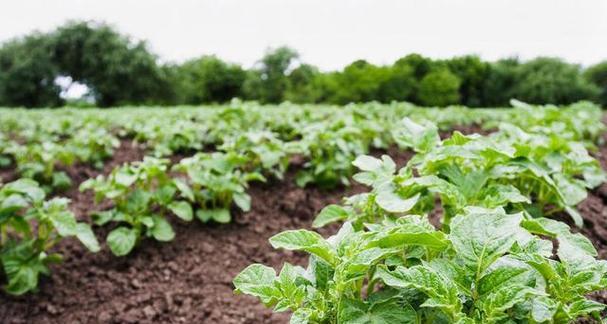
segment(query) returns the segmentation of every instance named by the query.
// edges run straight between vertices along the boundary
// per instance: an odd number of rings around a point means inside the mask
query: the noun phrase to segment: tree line
[[[48,33],[37,32],[0,44],[0,106],[52,107],[70,104],[61,94],[63,88],[56,81],[61,77],[86,85],[90,91],[87,98],[96,105],[103,107],[126,105],[166,105],[220,103],[236,98],[264,103],[278,103],[286,100],[297,103],[319,103],[342,104],[373,101],[383,102],[406,101],[425,106],[441,106],[460,104],[472,107],[505,106],[512,97],[531,103],[565,104],[584,99],[607,105],[607,61],[585,68],[556,58],[540,57],[526,62],[512,57],[489,63],[473,55],[442,59],[433,59],[417,54],[408,54],[390,65],[375,65],[363,60],[353,62],[340,71],[324,72],[312,65],[301,62],[296,51],[287,47],[269,49],[253,68],[246,69],[237,64],[226,62],[215,56],[202,56],[179,64],[162,62],[149,49],[145,42],[133,40],[104,23],[88,22],[70,22]]]

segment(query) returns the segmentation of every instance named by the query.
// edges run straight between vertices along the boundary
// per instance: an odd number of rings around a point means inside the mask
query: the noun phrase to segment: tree
[[[509,105],[510,99],[514,97],[514,88],[517,83],[517,75],[520,64],[518,58],[506,58],[493,63],[491,63],[486,83],[484,89],[484,96],[483,105],[490,107],[504,107]]]
[[[429,73],[425,76],[422,79],[419,86],[419,98],[422,104],[428,106],[445,106],[458,103],[460,98],[459,89],[461,82],[459,78],[448,70],[444,68],[439,68]]]
[[[178,93],[179,101],[188,104],[198,104],[210,102],[220,103],[228,101],[233,98],[242,96],[242,89],[246,76],[246,72],[238,65],[227,63],[214,56],[204,56],[199,58],[187,61],[177,68],[178,88]]]
[[[592,83],[596,86],[600,88],[600,93],[598,97],[598,101],[604,106],[607,106],[607,61],[605,61],[590,67],[584,71],[584,76],[588,81]]]
[[[71,22],[59,28],[51,34],[52,40],[53,60],[57,64],[60,74],[70,77],[74,80],[86,84],[92,91],[97,104],[101,106],[109,106],[129,104],[160,103],[164,101],[171,101],[171,86],[165,70],[159,67],[156,57],[148,51],[146,43],[133,41],[117,32],[109,26],[104,24],[87,22]]]
[[[51,58],[48,37],[41,34],[35,34],[7,42],[0,47],[0,106],[49,107],[61,105],[60,88],[54,81],[58,70]]]
[[[431,58],[427,58],[419,54],[413,53],[397,60],[394,65],[397,66],[409,66],[412,70],[413,74],[417,80],[420,80],[433,69],[434,63]]]
[[[357,60],[344,68],[344,70],[336,75],[338,86],[337,91],[333,100],[335,103],[342,104],[353,102],[366,102],[378,99],[378,93],[381,83],[388,79],[389,73],[387,69],[373,65],[364,60]]]
[[[302,64],[289,73],[288,78],[288,86],[285,95],[285,99],[297,103],[314,103],[322,96],[321,92],[322,90],[319,81],[319,75],[322,73],[315,67],[308,64]]]
[[[591,99],[596,98],[600,91],[596,86],[590,83],[582,77],[579,66],[567,63],[557,58],[540,57],[523,64],[518,68],[516,82],[513,92],[513,96],[517,99],[527,102],[537,104],[544,104],[548,103],[557,104],[567,104],[584,99]]]
[[[412,93],[417,89],[417,81],[415,77],[413,69],[408,64],[403,64],[395,63],[392,67],[385,67],[387,75],[380,81],[376,99],[381,102],[387,103],[393,101],[405,101],[410,100]]]
[[[293,66],[294,60],[298,58],[298,52],[288,47],[285,46],[274,49],[269,49],[259,63],[258,75],[259,77],[259,100],[263,103],[278,103],[284,100],[285,93],[288,87],[287,73],[289,68]],[[249,76],[255,76],[253,74]]]
[[[451,58],[445,62],[448,69],[462,81],[459,88],[460,96],[460,103],[470,107],[481,107],[485,100],[483,90],[486,86],[490,67],[489,63],[482,61],[478,56],[472,55]]]

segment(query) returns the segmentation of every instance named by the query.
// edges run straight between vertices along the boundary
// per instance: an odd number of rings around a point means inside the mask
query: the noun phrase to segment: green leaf
[[[89,224],[79,223],[77,225],[77,232],[76,236],[80,241],[89,251],[93,252],[97,252],[101,249],[98,241],[91,228]]]
[[[519,236],[524,231],[519,225],[522,220],[522,214],[506,214],[503,210],[499,209],[492,210],[491,209],[466,209],[465,213],[457,216],[452,220],[451,227],[451,232],[449,236],[455,250],[466,266],[475,273],[478,279],[488,267],[501,256],[508,252]]]
[[[173,182],[175,185],[179,190],[182,196],[183,197],[187,199],[191,202],[194,202],[195,200],[194,194],[192,190],[189,185],[182,180],[180,179],[173,179]]]
[[[400,246],[411,245],[423,246],[432,249],[444,251],[450,245],[446,235],[442,232],[420,226],[416,224],[403,224],[405,225],[398,226],[388,232],[377,235],[371,239],[367,246],[368,247],[374,247],[376,246],[384,248],[396,247]]]
[[[113,209],[111,210],[96,212],[95,212],[91,215],[92,219],[92,220],[95,225],[102,226],[115,219],[116,214],[116,210]]]
[[[403,199],[399,194],[395,192],[395,186],[391,183],[383,183],[377,190],[376,203],[383,209],[389,212],[394,213],[403,213],[408,211],[412,209],[415,205],[419,199],[420,195],[419,193],[414,196],[409,198]]]
[[[417,323],[417,314],[413,308],[408,304],[404,306],[399,304],[394,298],[371,304],[365,303],[359,300],[349,299],[344,299],[341,304],[342,308],[339,313],[340,317],[338,323],[358,324],[382,324],[405,323]]]
[[[67,236],[72,236],[78,234],[78,228],[77,223],[74,216],[71,212],[67,211],[58,211],[50,213],[49,217],[51,222],[53,226],[57,231],[59,235],[64,237]]]
[[[314,228],[318,228],[334,222],[347,219],[349,214],[347,210],[338,205],[332,204],[323,208],[319,214],[316,217],[312,225]]]
[[[553,317],[557,310],[557,306],[556,302],[548,297],[544,296],[541,296],[533,299],[532,304],[531,314],[533,318],[536,322],[541,323],[550,321]]]
[[[69,176],[64,172],[54,172],[52,176],[52,187],[57,189],[64,190],[68,188],[72,185],[72,182]]]
[[[530,269],[523,264],[512,260],[504,259],[502,263],[498,261],[499,265],[490,271],[481,278],[476,289],[480,296],[482,297],[500,289],[501,289],[514,285],[521,285],[526,284],[529,280],[529,271]]]
[[[251,206],[251,197],[247,194],[245,192],[241,193],[234,193],[233,198],[235,203],[242,211],[247,212],[250,210]]]
[[[8,284],[5,288],[7,292],[13,295],[21,295],[36,288],[38,284],[38,273],[33,267],[23,266],[25,267],[20,267],[18,271],[14,272],[9,275],[9,280]]]
[[[568,309],[568,313],[572,318],[576,318],[582,316],[593,313],[598,313],[604,310],[606,306],[604,304],[584,298],[580,298],[569,305]]]
[[[317,256],[332,265],[335,264],[337,256],[330,245],[320,234],[306,230],[288,230],[275,235],[268,240],[274,248],[283,248],[289,250],[299,250],[308,252]]]
[[[38,183],[33,180],[27,179],[20,179],[16,181],[6,184],[3,189],[9,192],[13,192],[22,193],[26,195],[35,203],[42,201],[46,195],[44,191],[39,187]]]
[[[152,216],[154,224],[150,231],[152,235],[156,240],[164,242],[174,240],[175,234],[171,226],[166,219],[161,216],[154,215]]]
[[[134,247],[136,243],[138,238],[138,234],[135,229],[131,229],[124,227],[118,227],[109,233],[106,240],[110,249],[114,255],[119,256],[124,256],[130,253]]]
[[[416,152],[427,153],[440,143],[440,138],[437,127],[432,122],[425,125],[419,124],[407,117],[402,120],[401,127],[392,133],[397,144],[401,147],[413,148]]]
[[[182,201],[175,201],[168,205],[169,210],[171,210],[176,216],[185,221],[191,221],[193,218],[193,211],[192,207],[188,202]]]
[[[230,223],[231,219],[230,213],[228,209],[200,209],[196,211],[196,216],[200,221],[205,222],[214,221],[220,223]]]
[[[365,155],[361,155],[356,158],[356,159],[351,163],[358,168],[363,171],[375,171],[381,168],[382,166],[382,162],[381,160],[371,156]]]
[[[446,277],[440,274],[433,268],[424,265],[420,265],[409,268],[405,268],[399,265],[395,270],[390,271],[384,266],[378,267],[375,277],[380,279],[388,286],[398,288],[414,288],[425,294],[428,298],[422,307],[440,308],[454,319],[458,316],[462,308],[461,302],[458,296],[458,290],[456,285]]]
[[[275,304],[281,296],[280,292],[274,284],[276,277],[276,273],[274,269],[260,264],[252,264],[246,268],[233,279],[233,283],[235,287],[235,293],[245,293],[260,298],[263,303],[267,306],[271,306]]]

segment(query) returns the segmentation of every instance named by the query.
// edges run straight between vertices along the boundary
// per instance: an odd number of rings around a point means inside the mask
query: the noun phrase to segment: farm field
[[[254,297],[259,297],[271,306],[295,311],[295,323],[364,321],[366,315],[389,322],[410,320],[471,323],[532,320],[562,323],[600,314],[607,299],[607,240],[605,171],[607,167],[607,150],[603,113],[598,106],[584,102],[565,107],[533,106],[514,101],[513,108],[469,109],[464,107],[428,108],[404,104],[367,104],[343,106],[290,105],[263,106],[235,101],[226,106],[204,107],[29,110],[0,110],[0,216],[4,292],[0,293],[0,316],[6,323],[154,323],[288,323],[291,312],[273,312]],[[458,265],[467,279],[459,281],[441,273],[439,286],[454,288],[442,294],[413,273],[439,273],[440,265]],[[506,273],[495,290],[482,295],[477,286],[494,271]],[[479,259],[475,249],[480,243],[488,253],[490,261]],[[317,231],[325,238],[342,233],[328,243],[308,231]],[[279,277],[263,264],[280,272],[285,262],[304,268],[286,266]],[[316,270],[324,267],[330,278],[325,283]],[[312,272],[303,271],[310,261]]]

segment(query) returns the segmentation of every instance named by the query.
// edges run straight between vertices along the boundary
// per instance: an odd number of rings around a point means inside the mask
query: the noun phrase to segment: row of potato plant
[[[302,251],[310,254],[307,269],[286,263],[278,274],[273,268],[257,263],[247,267],[234,280],[235,292],[255,296],[277,312],[292,311],[291,323],[567,323],[586,316],[598,318],[605,305],[585,297],[590,292],[607,289],[607,261],[596,259],[597,251],[584,235],[573,233],[566,223],[549,217],[567,213],[578,227],[584,223],[574,206],[586,197],[586,190],[596,187],[606,179],[597,161],[588,154],[583,144],[546,130],[531,133],[509,124],[499,125],[500,130],[488,136],[464,135],[455,131],[449,139],[441,140],[436,125],[404,119],[395,136],[400,146],[413,148],[418,153],[399,171],[390,157],[359,156],[352,164],[361,171],[354,176],[355,180],[370,187],[371,191],[346,198],[343,205],[329,205],[320,212],[313,224],[317,228],[336,221],[345,221],[338,233],[327,239],[310,230],[289,230],[273,236],[269,241],[274,248]],[[437,215],[437,200],[443,214],[438,229],[431,225],[428,215]]]
[[[398,121],[407,115],[413,120],[433,119],[442,130],[457,126],[477,124],[491,129],[504,119],[526,131],[559,133],[565,138],[588,143],[596,142],[603,129],[600,107],[584,102],[565,107],[545,106],[536,108],[513,100],[513,109],[470,109],[463,107],[452,107],[444,109],[421,108],[406,104],[365,104],[342,107],[324,106],[304,106],[285,104],[277,106],[264,106],[236,101],[227,107],[189,108],[126,108],[102,110],[88,109],[68,109],[28,111],[19,109],[1,110],[0,118],[0,168],[12,165],[20,176],[33,179],[41,183],[47,192],[60,191],[69,187],[71,180],[63,170],[75,163],[86,163],[100,168],[120,144],[120,138],[131,139],[143,145],[151,155],[162,157],[236,145],[238,150],[256,150],[255,141],[266,144],[266,154],[302,155],[307,161],[297,178],[299,185],[314,184],[328,187],[347,183],[354,170],[350,163],[356,156],[367,153],[374,148],[386,148],[395,143],[390,130],[398,128]]]
[[[369,197],[351,197],[344,206],[330,206],[322,213],[315,225],[347,218],[358,231],[370,219],[375,221],[391,213],[403,213],[403,202],[411,205],[409,212],[429,212],[434,195],[440,197],[450,219],[470,205],[478,205],[481,197],[490,197],[498,202],[480,204],[488,208],[508,202],[508,212],[518,211],[535,216],[566,211],[579,223],[580,218],[573,206],[584,197],[585,189],[602,182],[603,176],[595,160],[589,157],[585,149],[594,149],[603,128],[598,107],[583,103],[560,109],[550,106],[536,108],[516,102],[514,110],[470,110],[460,107],[437,110],[398,105],[367,105],[336,108],[282,106],[273,108],[251,106],[217,108],[219,112],[191,108],[97,112],[71,110],[22,112],[0,114],[0,168],[15,164],[23,179],[2,186],[0,197],[1,256],[8,292],[18,294],[36,289],[39,275],[48,273],[47,264],[60,259],[48,251],[65,236],[76,236],[93,252],[100,248],[87,224],[76,223],[65,199],[56,198],[44,202],[44,196],[55,187],[67,187],[70,179],[56,168],[86,161],[101,166],[119,144],[118,137],[131,136],[147,144],[155,156],[116,168],[111,174],[84,182],[80,190],[94,190],[97,202],[110,199],[113,208],[92,213],[95,225],[117,224],[106,238],[110,250],[117,256],[127,255],[145,236],[161,241],[171,241],[175,234],[166,217],[172,214],[186,222],[198,217],[199,221],[230,222],[232,205],[248,212],[251,202],[246,190],[250,181],[264,181],[267,176],[281,179],[293,157],[301,154],[307,161],[296,178],[300,185],[311,183],[325,186],[346,183],[356,167],[365,168],[365,163],[378,164],[369,157],[360,157],[354,165],[349,161],[373,148],[386,148],[394,143],[418,151],[417,161],[397,174],[368,170],[354,179],[374,187]],[[440,141],[436,127],[416,123],[411,120],[396,124],[395,118],[405,113],[417,121],[429,116],[438,121],[439,129],[454,124],[487,123],[510,118],[516,121],[514,112],[526,113],[533,122],[517,121],[516,126],[502,126],[501,131],[488,138],[455,134],[450,141]],[[220,152],[196,154],[172,166],[166,156],[182,150],[199,150],[208,145],[215,145]],[[444,167],[450,151],[433,151],[452,145],[451,151],[465,152],[454,166]],[[369,176],[391,177],[392,186],[378,186]],[[480,165],[474,155],[495,154],[492,164]],[[475,185],[461,194],[452,188],[470,181]],[[528,201],[542,201],[553,210],[544,210]],[[521,162],[522,157],[541,162],[538,167]],[[488,148],[497,143],[509,147],[502,152]],[[505,165],[499,178],[495,176],[493,166]],[[391,169],[392,162],[384,158],[381,168]],[[406,178],[414,170],[428,176]],[[408,181],[416,185],[411,193],[403,185]],[[511,179],[518,179],[520,186],[507,186]],[[428,177],[439,169],[443,170],[436,179]],[[491,195],[486,192],[498,189],[498,193]]]

